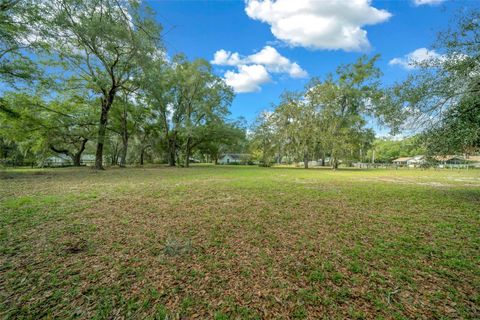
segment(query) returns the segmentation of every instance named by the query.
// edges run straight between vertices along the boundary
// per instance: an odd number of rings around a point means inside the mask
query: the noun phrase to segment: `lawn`
[[[17,318],[173,319],[180,318],[242,319],[287,318],[303,319],[334,318],[402,319],[413,318],[472,319],[480,317],[480,171],[422,170],[342,170],[271,168],[232,166],[195,166],[188,169],[159,167],[112,169],[100,172],[87,168],[76,169],[12,170],[0,172],[0,318]]]

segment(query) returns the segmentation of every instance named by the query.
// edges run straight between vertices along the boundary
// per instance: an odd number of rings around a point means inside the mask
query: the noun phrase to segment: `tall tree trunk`
[[[95,168],[99,170],[103,170],[103,149],[105,140],[105,136],[108,116],[108,111],[104,108],[102,106],[102,109],[99,126],[98,133],[97,144],[96,155],[95,164]]]
[[[120,161],[120,167],[125,167],[126,165],[126,161],[128,145],[128,138],[126,139],[122,139],[123,144]]]
[[[333,157],[332,160],[333,160],[332,164],[332,168],[333,170],[337,170],[338,168],[338,159],[335,157]]]
[[[105,140],[106,129],[108,120],[108,113],[112,104],[114,100],[115,94],[115,88],[111,88],[107,96],[102,99],[102,108],[100,118],[98,133],[96,154],[95,165],[96,170],[103,170],[103,151]]]
[[[190,151],[191,153],[190,146],[190,137],[188,137],[186,142],[185,157],[185,167],[187,167],[188,169],[190,162]]]
[[[176,145],[175,136],[170,136],[172,137],[167,137],[168,141],[168,153],[169,159],[168,157],[169,165],[169,166],[174,167],[176,164]]]
[[[76,166],[80,166],[81,164],[81,156],[85,150],[86,144],[88,141],[88,139],[86,138],[82,138],[81,145],[78,151],[74,154],[72,158],[75,167]]]
[[[304,168],[307,169],[308,169],[308,157],[307,153],[304,153],[304,158],[303,160],[304,164]]]
[[[126,161],[128,146],[128,140],[129,138],[128,133],[125,128],[123,132],[122,133],[122,148],[120,158],[120,167],[125,167],[126,165]]]
[[[128,147],[128,143],[129,137],[127,123],[127,113],[126,106],[125,106],[123,111],[122,120],[122,139],[123,147],[121,155],[120,163],[120,167],[125,167],[126,165],[126,160]]]
[[[142,165],[143,167],[144,163],[144,158],[145,148],[143,148],[141,149],[140,160],[140,165]]]

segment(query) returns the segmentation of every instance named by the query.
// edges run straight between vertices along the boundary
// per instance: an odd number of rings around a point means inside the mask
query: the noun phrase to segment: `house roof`
[[[81,160],[88,161],[95,160],[95,155],[91,154],[85,154],[81,156]]]
[[[425,158],[425,156],[423,155],[417,155],[412,158],[415,160],[421,160]]]
[[[444,156],[434,156],[433,158],[438,161],[442,161],[457,160],[463,160],[463,158],[458,156],[452,155],[448,155]]]
[[[475,162],[480,162],[480,156],[469,156],[468,159],[465,160]]]
[[[243,156],[244,157],[248,157],[251,155],[247,154],[242,154],[230,153],[226,153],[221,156],[221,158],[225,158],[224,157],[228,156],[233,159],[239,159]]]
[[[51,156],[46,159],[48,161],[70,161],[70,158],[66,155],[62,154],[59,154]]]
[[[395,162],[405,162],[412,159],[411,157],[400,157],[394,160],[392,161]]]

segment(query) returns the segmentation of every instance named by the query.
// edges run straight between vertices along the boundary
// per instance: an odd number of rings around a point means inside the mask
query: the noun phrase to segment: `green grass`
[[[188,169],[155,167],[106,170],[102,173],[91,169],[9,170],[0,174],[0,318],[44,318],[145,319],[185,318],[236,319],[293,318],[298,319],[349,318],[405,319],[409,318],[472,319],[480,317],[480,171],[423,170],[338,170],[273,168],[196,166]]]

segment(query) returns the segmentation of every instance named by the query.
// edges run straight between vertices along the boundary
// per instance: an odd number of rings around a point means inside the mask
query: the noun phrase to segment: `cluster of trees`
[[[284,93],[272,113],[262,113],[257,120],[252,141],[258,155],[264,164],[275,162],[303,162],[306,169],[310,160],[329,160],[331,166],[336,169],[340,160],[345,162],[364,161],[388,162],[399,156],[407,156],[419,154],[436,155],[459,154],[471,155],[480,151],[480,11],[476,9],[465,9],[451,28],[439,34],[435,47],[441,53],[427,60],[409,62],[414,70],[406,80],[389,88],[381,87],[379,82],[380,70],[375,66],[378,56],[368,59],[362,56],[356,63],[339,66],[335,74],[330,74],[324,79],[312,79],[303,92]],[[380,125],[388,126],[394,134],[406,129],[418,132],[415,137],[401,141],[375,139],[374,132],[366,127],[367,121],[375,118]]]
[[[324,162],[327,156],[334,170],[338,167],[339,161],[364,160],[374,138],[374,133],[372,129],[366,128],[367,122],[366,117],[376,115],[381,116],[388,113],[387,107],[375,102],[383,98],[379,86],[378,79],[381,74],[379,69],[375,66],[378,56],[368,59],[364,56],[354,63],[340,66],[335,73],[329,75],[323,80],[316,78],[311,80],[304,92],[288,92],[283,94],[280,102],[271,113],[264,113],[258,118],[256,128],[253,135],[253,143],[257,145],[263,163],[267,164],[272,161],[303,162],[306,169],[309,161],[320,159]]]
[[[140,1],[112,0],[65,0],[53,1],[5,0],[0,6],[0,79],[5,89],[0,99],[0,124],[2,128],[0,139],[3,156],[40,159],[53,152],[69,156],[75,165],[79,165],[82,154],[95,143],[95,167],[102,170],[105,160],[124,166],[128,160],[142,164],[146,158],[166,158],[171,166],[178,164],[188,166],[193,153],[197,152],[214,160],[226,149],[241,145],[245,137],[244,123],[228,121],[228,107],[233,98],[233,91],[222,79],[214,75],[208,62],[201,59],[191,61],[181,54],[169,59],[161,42],[161,26],[156,22],[153,11]]]

